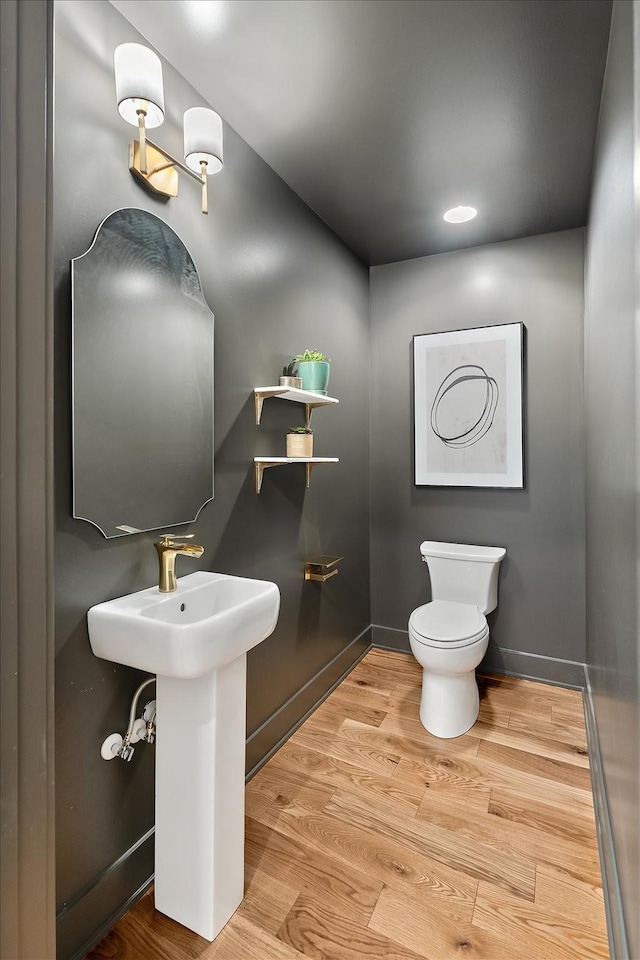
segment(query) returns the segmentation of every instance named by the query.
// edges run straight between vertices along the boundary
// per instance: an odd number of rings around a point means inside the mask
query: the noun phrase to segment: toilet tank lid
[[[424,541],[420,546],[420,550],[423,557],[433,556],[442,558],[494,563],[502,560],[506,554],[506,549],[501,547],[482,546],[431,541]]]

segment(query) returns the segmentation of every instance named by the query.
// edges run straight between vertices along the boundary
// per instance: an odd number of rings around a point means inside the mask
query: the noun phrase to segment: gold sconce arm
[[[203,159],[201,162],[202,197],[201,212],[204,214],[208,214],[208,197],[207,174],[207,162]]]
[[[139,146],[140,164],[141,174],[147,174],[147,161],[145,120],[146,116],[146,101],[141,101],[145,104],[145,108],[141,106],[137,111],[138,121]]]
[[[185,164],[172,156],[146,136],[144,125],[144,117],[139,114],[140,125],[139,130],[141,136],[139,141],[134,141],[130,144],[129,169],[150,191],[169,197],[178,196],[178,170],[182,171],[201,184],[202,190],[202,213],[208,214],[207,164],[204,160],[201,165],[201,174],[196,173]]]

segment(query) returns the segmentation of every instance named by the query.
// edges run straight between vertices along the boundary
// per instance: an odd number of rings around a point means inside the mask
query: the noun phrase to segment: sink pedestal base
[[[213,940],[241,903],[244,893],[244,826],[246,657],[244,653],[220,669],[199,678],[186,680],[157,676],[155,887],[155,905],[158,910],[209,940]]]

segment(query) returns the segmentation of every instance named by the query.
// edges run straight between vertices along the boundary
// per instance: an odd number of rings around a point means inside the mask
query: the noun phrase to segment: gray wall
[[[583,230],[572,230],[371,268],[372,363],[371,454],[372,618],[375,642],[407,648],[406,623],[411,610],[429,599],[427,574],[417,549],[423,539],[502,545],[508,550],[501,569],[498,611],[491,615],[492,637],[487,664],[529,675],[580,682],[576,668],[541,658],[584,662],[584,495],[582,395]],[[415,334],[521,321],[526,325],[526,490],[451,489],[414,486],[412,468],[411,340]]]
[[[86,611],[95,603],[150,586],[158,580],[153,533],[107,541],[89,523],[71,519],[69,260],[86,251],[101,220],[114,209],[135,205],[161,215],[185,241],[199,269],[208,302],[215,315],[215,497],[189,529],[207,550],[200,562],[178,557],[178,575],[202,568],[276,581],[283,597],[277,631],[249,657],[248,728],[248,767],[255,764],[364,649],[369,640],[368,489],[368,274],[364,266],[229,127],[225,127],[225,169],[210,181],[210,216],[200,215],[198,185],[183,177],[178,198],[167,203],[146,194],[133,179],[127,167],[128,142],[135,132],[117,114],[112,73],[113,51],[118,42],[142,39],[106,0],[55,4],[54,256],[56,312],[55,429],[57,524],[55,542],[56,622],[57,832],[59,960],[76,955],[152,873],[152,838],[144,839],[153,824],[153,749],[142,745],[130,764],[102,761],[98,752],[104,736],[125,726],[130,698],[142,675],[92,657],[87,634]],[[261,426],[255,426],[252,386],[275,382],[285,361],[306,347],[321,349],[333,359],[330,389],[341,405],[314,413],[316,454],[340,457],[339,465],[318,467],[306,492],[301,465],[268,470],[260,496],[254,492],[253,456],[284,453],[286,428],[303,420],[304,408],[278,400],[266,401]],[[168,119],[154,136],[177,156],[181,151],[181,119],[184,108],[204,102],[167,63],[163,64]],[[344,554],[339,576],[323,585],[303,582],[303,560],[318,553]]]
[[[54,731],[53,698],[53,452],[52,433],[53,305],[51,275],[51,157],[49,147],[53,117],[51,95],[53,27],[50,5],[44,0],[29,3],[7,0],[0,5],[0,121],[0,568],[0,957],[4,960],[26,960],[55,957]]]
[[[276,580],[283,596],[278,630],[250,656],[248,695],[248,768],[254,766],[365,648],[371,619],[376,642],[407,649],[406,622],[411,609],[428,599],[428,579],[417,548],[424,538],[506,545],[488,665],[568,682],[580,679],[573,662],[589,661],[622,886],[634,956],[640,955],[638,920],[638,669],[635,506],[637,444],[632,426],[635,390],[632,79],[631,4],[616,3],[587,252],[587,648],[585,652],[584,412],[582,366],[583,232],[576,230],[372,268],[370,334],[367,270],[229,127],[225,127],[225,171],[210,183],[210,217],[199,215],[197,186],[182,179],[180,197],[167,204],[142,192],[126,169],[127,143],[133,133],[115,111],[111,55],[118,42],[142,39],[106,0],[57,1],[56,16],[54,257],[56,309],[55,435],[57,522],[55,542],[56,614],[57,835],[59,960],[79,955],[146,882],[153,868],[153,750],[140,746],[131,765],[101,761],[98,746],[109,732],[123,729],[130,698],[142,675],[92,657],[86,630],[86,610],[96,602],[150,586],[157,576],[152,534],[106,542],[91,525],[71,519],[69,260],[86,250],[102,217],[120,206],[138,206],[160,215],[181,235],[194,256],[215,321],[215,397],[216,497],[189,528],[207,549],[200,562],[179,558],[179,573],[202,568]],[[526,489],[501,491],[418,488],[412,478],[411,337],[418,333],[517,321],[526,324]],[[252,386],[275,380],[283,363],[304,347],[319,347],[334,359],[330,389],[341,405],[315,414],[316,454],[341,457],[339,466],[318,468],[306,493],[300,467],[268,470],[260,497],[254,493],[252,457],[284,451],[284,432],[303,412],[281,401],[266,402],[261,427],[254,426]],[[165,63],[168,119],[156,137],[179,156],[181,111],[204,101]],[[344,554],[339,577],[322,586],[301,581],[303,558],[321,552]],[[371,427],[369,436],[368,362],[371,335]]]
[[[586,418],[587,655],[611,822],[631,956],[640,957],[640,854],[639,821],[640,742],[638,604],[637,576],[639,553],[637,521],[638,446],[636,404],[639,367],[637,351],[638,263],[637,223],[638,201],[634,186],[634,161],[638,148],[634,135],[634,18],[638,13],[637,4],[615,3],[601,114],[586,254],[585,384]]]

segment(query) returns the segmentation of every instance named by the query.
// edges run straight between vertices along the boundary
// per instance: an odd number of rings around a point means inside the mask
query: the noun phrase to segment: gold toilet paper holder
[[[340,556],[323,555],[305,562],[304,573],[304,579],[309,580],[323,582],[339,573],[338,568],[330,569],[344,557]]]

